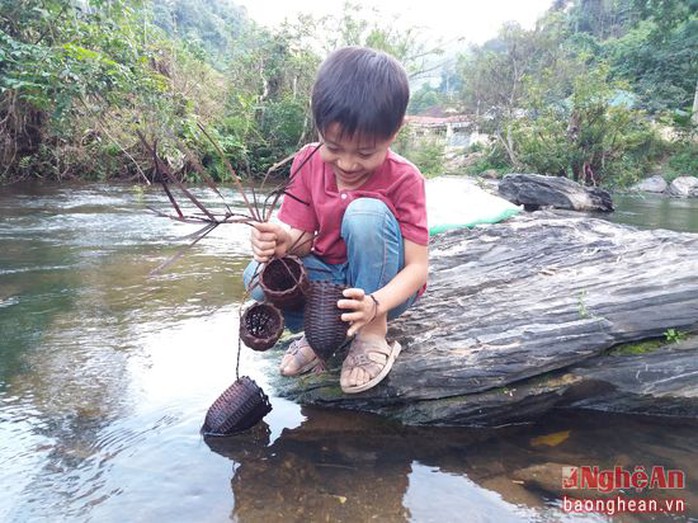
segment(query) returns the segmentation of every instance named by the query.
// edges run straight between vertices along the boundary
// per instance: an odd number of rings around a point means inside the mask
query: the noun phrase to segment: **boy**
[[[387,54],[366,48],[348,47],[333,52],[321,65],[313,88],[311,107],[320,142],[303,147],[295,157],[291,172],[296,173],[287,190],[278,215],[280,223],[256,223],[252,229],[251,240],[254,260],[245,271],[244,280],[248,288],[258,264],[288,253],[300,256],[311,280],[328,279],[348,286],[337,306],[343,310],[342,320],[349,323],[348,336],[355,335],[342,366],[340,384],[345,393],[362,392],[378,384],[388,373],[400,350],[399,342],[386,343],[387,322],[405,311],[425,288],[428,268],[428,240],[424,180],[416,166],[391,151],[390,147],[402,125],[409,97],[408,78],[402,66]],[[291,345],[282,359],[280,370],[282,375],[291,376],[322,368],[319,360],[304,337]],[[301,330],[302,316],[285,312],[286,325],[293,331]],[[258,286],[254,299],[262,299]]]

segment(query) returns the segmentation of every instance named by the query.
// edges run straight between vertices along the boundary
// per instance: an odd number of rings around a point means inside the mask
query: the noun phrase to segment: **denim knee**
[[[368,292],[373,292],[387,284],[404,266],[404,247],[399,225],[396,218],[386,204],[380,200],[371,198],[360,198],[350,203],[344,214],[341,233],[347,248],[347,266],[346,279],[348,285],[362,288]]]
[[[347,206],[342,220],[341,233],[342,237],[347,238],[350,234],[353,236],[366,236],[373,237],[378,230],[384,226],[386,218],[390,221],[397,222],[393,214],[385,203],[378,199],[365,197],[354,200]]]

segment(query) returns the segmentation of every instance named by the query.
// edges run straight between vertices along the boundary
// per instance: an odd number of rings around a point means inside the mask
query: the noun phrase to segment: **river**
[[[222,225],[160,274],[151,272],[184,245],[196,226],[156,216],[147,207],[170,210],[161,189],[91,183],[77,186],[30,185],[0,188],[0,463],[2,475],[0,521],[11,522],[217,522],[412,521],[417,522],[698,521],[698,453],[696,424],[592,413],[556,412],[534,424],[490,430],[403,427],[389,421],[355,413],[305,408],[273,395],[278,352],[242,351],[241,368],[270,395],[274,410],[253,430],[230,441],[205,442],[198,432],[207,408],[235,378],[238,319],[244,292],[239,279],[249,256],[246,225]],[[634,468],[683,470],[688,478],[686,489],[642,492],[645,497],[680,498],[688,502],[687,512],[676,516],[573,514],[566,513],[560,484],[565,467]],[[658,197],[621,196],[616,199],[618,210],[607,218],[635,225],[698,232],[698,200],[674,200]],[[196,193],[211,206],[219,206],[214,195],[202,189]],[[241,202],[233,190],[224,190],[225,199],[240,208]]]

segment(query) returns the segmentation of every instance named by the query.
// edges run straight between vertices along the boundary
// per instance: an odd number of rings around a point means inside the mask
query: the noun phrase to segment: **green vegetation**
[[[472,173],[487,170],[527,172],[564,176],[586,183],[613,186],[625,186],[659,168],[670,177],[695,173],[698,168],[695,117],[691,123],[698,68],[698,1],[651,2],[647,0],[558,0],[532,30],[525,30],[515,24],[504,26],[496,38],[460,54],[454,69],[444,73],[441,86],[431,91],[422,87],[414,107],[421,109],[425,102],[439,96],[442,104],[455,104],[461,112],[470,114],[481,130],[493,137],[490,146],[467,170]]]
[[[137,0],[24,0],[0,3],[0,181],[15,181],[29,178],[64,179],[148,179],[152,161],[138,135],[158,145],[158,151],[184,179],[199,181],[195,165],[202,165],[220,182],[231,176],[210,141],[203,138],[198,126],[206,128],[239,174],[258,176],[315,136],[308,115],[310,87],[318,64],[327,51],[317,50],[319,34],[331,48],[349,44],[369,45],[389,51],[402,60],[411,74],[418,75],[426,58],[437,52],[420,44],[415,31],[400,32],[393,28],[383,29],[359,8],[348,3],[340,16],[316,19],[309,15],[271,31],[258,27],[246,17],[246,11],[229,1],[185,0],[145,2]]]
[[[498,38],[462,56],[459,65],[463,82],[460,92],[462,104],[476,114],[481,126],[496,138],[491,148],[499,149],[512,170],[565,176],[591,184],[622,186],[636,181],[673,152],[695,150],[695,127],[683,128],[681,138],[670,141],[661,139],[657,129],[681,114],[690,114],[697,79],[698,21],[690,1],[654,2],[635,0],[558,2],[533,30],[526,31],[516,26],[503,27]]]
[[[612,355],[627,355],[644,354],[653,352],[672,343],[679,343],[687,339],[689,334],[680,330],[669,328],[664,333],[664,338],[649,339],[640,341],[621,344],[613,347],[608,353]]]
[[[5,2],[0,5],[0,136],[2,143],[2,179],[13,180],[34,177],[61,179],[80,177],[94,179],[144,177],[148,162],[139,145],[137,131],[159,139],[164,153],[171,152],[168,160],[181,161],[175,143],[192,143],[196,121],[210,122],[226,99],[226,88],[222,75],[191,51],[185,41],[167,39],[164,32],[150,22],[151,15],[136,4],[119,0],[90,2],[86,5],[59,1],[24,0],[16,3]]]
[[[433,177],[443,174],[444,170],[444,157],[445,137],[438,135],[420,135],[413,126],[405,125],[401,130],[392,148],[400,154],[408,158],[420,168],[421,172],[427,177]]]
[[[590,318],[591,314],[588,309],[586,303],[587,295],[587,291],[583,290],[578,294],[577,303],[578,313],[580,318],[585,319]]]
[[[669,328],[665,333],[665,338],[667,342],[672,343],[678,343],[686,339],[687,333],[673,328]]]
[[[636,342],[621,344],[613,347],[609,352],[610,355],[628,355],[645,354],[653,352],[666,345],[666,341],[659,339],[650,339]]]
[[[426,46],[418,30],[377,23],[384,18],[348,2],[338,15],[320,18],[308,14],[273,29],[259,28],[234,1],[182,0],[23,0],[0,2],[0,183],[28,179],[148,179],[152,162],[138,135],[154,143],[173,169],[189,181],[199,181],[195,165],[201,164],[220,182],[231,176],[211,143],[202,137],[199,124],[208,130],[238,173],[256,177],[315,136],[308,112],[310,87],[318,64],[329,50],[347,44],[369,45],[395,54],[415,80],[432,67],[442,50]],[[453,66],[443,68],[440,86],[425,83],[415,89],[409,110],[413,114],[442,111],[468,114],[480,132],[491,136],[490,144],[470,150],[469,172],[518,170],[565,176],[589,183],[621,187],[658,168],[669,178],[698,171],[697,133],[692,113],[698,75],[698,0],[655,2],[648,0],[556,0],[534,29],[525,30],[515,24],[505,25],[494,40],[461,51]],[[444,170],[444,136],[422,135],[410,128],[401,134],[396,148],[431,176]]]

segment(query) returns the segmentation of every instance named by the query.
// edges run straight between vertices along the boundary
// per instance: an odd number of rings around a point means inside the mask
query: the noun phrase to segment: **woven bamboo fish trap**
[[[281,311],[272,304],[264,302],[260,302],[249,306],[242,315],[240,325],[240,338],[247,346],[257,351],[265,351],[272,347],[279,339],[284,329],[284,320]]]
[[[208,410],[201,431],[204,436],[226,436],[246,430],[252,427],[262,420],[272,409],[269,399],[260,387],[250,377],[244,376],[239,378],[218,397]]]
[[[266,299],[281,309],[299,310],[303,307],[309,288],[309,281],[305,267],[299,257],[292,255],[288,255],[272,259],[264,266],[259,278],[259,283],[264,293]]]
[[[342,291],[347,287],[328,281],[310,281],[310,291],[307,297],[304,312],[304,329],[307,340],[314,352],[323,360],[329,359],[342,345],[346,341],[348,325],[341,318],[342,311],[337,306],[337,301],[343,298]]]
[[[222,224],[268,222],[276,205],[297,172],[319,151],[322,144],[318,144],[290,175],[287,182],[273,191],[261,207],[255,197],[250,201],[238,175],[227,160],[221,148],[200,123],[199,128],[219,153],[247,208],[248,214],[237,212],[229,206],[209,175],[197,161],[191,163],[202,178],[224,202],[224,211],[211,211],[189,190],[158,153],[156,142],[150,143],[142,133],[137,133],[142,144],[153,158],[155,172],[176,214],[170,214],[152,209],[158,215],[181,222],[201,224],[201,228],[190,236],[191,240],[173,256],[153,270],[153,274],[159,273],[182,256],[186,251]],[[250,306],[241,317],[236,369],[236,381],[221,394],[208,410],[201,432],[206,436],[225,436],[246,430],[259,423],[272,408],[268,398],[257,384],[249,377],[240,377],[239,371],[242,342],[255,350],[266,350],[275,344],[283,331],[284,323],[282,313],[270,301]],[[275,295],[280,294],[280,308],[303,307],[303,296],[307,289],[307,274],[301,261],[286,259],[276,268],[272,269],[265,280],[264,293],[276,299]],[[169,185],[179,190],[196,208],[193,212],[184,212]],[[262,185],[270,173],[292,160],[292,155],[270,167]]]
[[[240,377],[239,372],[241,348],[242,341],[255,350],[265,350],[273,345],[278,339],[283,329],[283,317],[278,309],[269,303],[256,303],[246,309],[241,318],[236,367],[236,381],[223,392],[208,409],[201,432],[205,436],[227,436],[244,431],[258,424],[273,408],[268,397],[253,379],[246,376]]]

